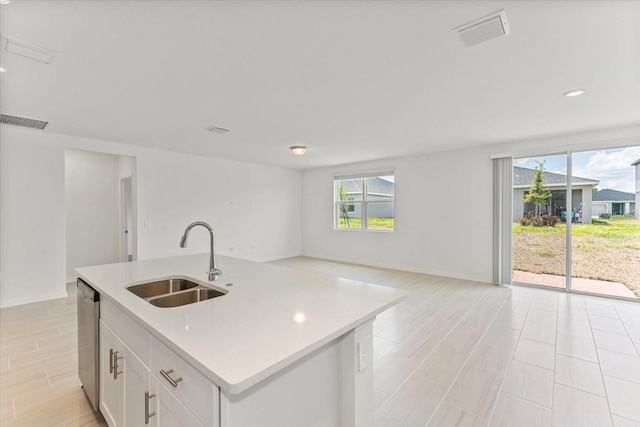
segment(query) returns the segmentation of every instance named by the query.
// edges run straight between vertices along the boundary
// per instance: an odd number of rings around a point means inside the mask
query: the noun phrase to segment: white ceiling
[[[539,1],[359,2],[47,1],[14,0],[0,9],[2,34],[61,52],[49,65],[7,53],[2,43],[1,111],[51,121],[47,131],[138,145],[288,167],[304,168],[345,163],[640,123],[640,1]],[[504,7],[512,34],[466,49],[450,29]],[[306,157],[293,157],[287,147],[302,144],[310,147]],[[587,87],[587,94],[573,99],[563,98],[564,91]],[[212,124],[233,130],[224,136],[203,131]]]

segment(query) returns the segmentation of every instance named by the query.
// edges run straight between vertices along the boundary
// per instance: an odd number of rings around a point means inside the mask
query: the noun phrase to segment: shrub
[[[537,216],[532,212],[528,212],[520,222],[522,226],[547,227],[555,227],[558,222],[559,222],[560,218],[556,216],[552,215],[543,215]]]

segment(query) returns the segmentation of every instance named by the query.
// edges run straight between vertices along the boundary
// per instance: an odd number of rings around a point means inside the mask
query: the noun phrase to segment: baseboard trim
[[[20,298],[16,299],[4,300],[0,301],[0,308],[5,308],[35,303],[45,301],[56,299],[65,298],[69,295],[65,291],[60,293],[50,294],[44,295],[40,295],[36,297]]]
[[[274,257],[251,259],[253,261],[257,262],[266,263],[282,259],[291,258],[301,256],[304,254],[298,253],[295,254],[292,254]]]
[[[467,275],[448,272],[435,270],[414,268],[415,267],[390,264],[375,264],[362,260],[342,257],[340,258],[322,254],[303,253],[301,256],[323,259],[325,260],[353,264],[357,264],[372,267],[376,267],[404,271],[418,273],[450,278],[486,283],[493,283],[490,279],[477,277],[472,275]]]

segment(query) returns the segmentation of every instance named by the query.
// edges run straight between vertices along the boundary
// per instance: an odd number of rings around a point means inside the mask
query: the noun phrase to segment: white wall
[[[209,222],[216,232],[216,252],[259,261],[299,255],[301,251],[301,175],[300,171],[149,149],[127,145],[25,129],[2,125],[0,129],[1,156],[0,161],[1,178],[0,209],[1,240],[0,245],[0,306],[7,306],[64,296],[66,274],[65,251],[65,229],[64,150],[76,149],[136,157],[138,227],[136,231],[138,259],[144,259],[208,251],[208,238],[194,230],[187,249],[180,249],[177,245],[185,227],[192,221],[201,220]]]
[[[518,157],[541,155],[569,150],[607,148],[637,145],[640,141],[640,126],[624,127],[534,140],[492,145],[474,149],[466,149],[309,170],[303,173],[302,231],[304,255],[476,280],[487,282],[492,281],[492,154],[502,153]],[[353,173],[386,170],[395,167],[395,233],[333,229],[333,176]]]
[[[66,234],[66,272],[67,282],[73,282],[77,277],[74,268],[101,264],[114,263],[119,261],[120,213],[120,181],[119,177],[120,161],[119,156],[78,150],[66,150],[65,155]]]
[[[491,163],[485,149],[477,149],[400,158],[344,166],[311,170],[303,172],[303,251],[304,255],[466,278],[477,278],[487,281],[491,278],[491,258],[486,258],[486,254],[491,254],[492,234],[491,210],[492,206]],[[387,170],[391,167],[395,169],[395,232],[378,232],[333,229],[333,174],[382,170]]]
[[[0,237],[0,264],[2,268],[0,279],[0,306],[4,306],[62,297],[66,296],[65,229],[64,150],[56,144],[32,143],[26,139],[10,141],[9,132],[5,132],[6,126],[0,126]]]

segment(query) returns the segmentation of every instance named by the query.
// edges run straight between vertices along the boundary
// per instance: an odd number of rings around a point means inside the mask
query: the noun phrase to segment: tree
[[[351,228],[350,223],[348,211],[348,205],[344,203],[340,203],[339,206],[340,211],[340,215],[344,220],[347,227],[347,228]],[[340,201],[347,201],[348,199],[346,192],[342,184],[343,183],[340,183],[339,188],[339,197]]]
[[[525,203],[534,203],[536,207],[536,216],[540,215],[540,205],[547,204],[552,195],[550,190],[545,186],[543,177],[544,167],[544,161],[542,162],[537,162],[537,166],[534,175],[534,179],[528,193],[524,198]]]

